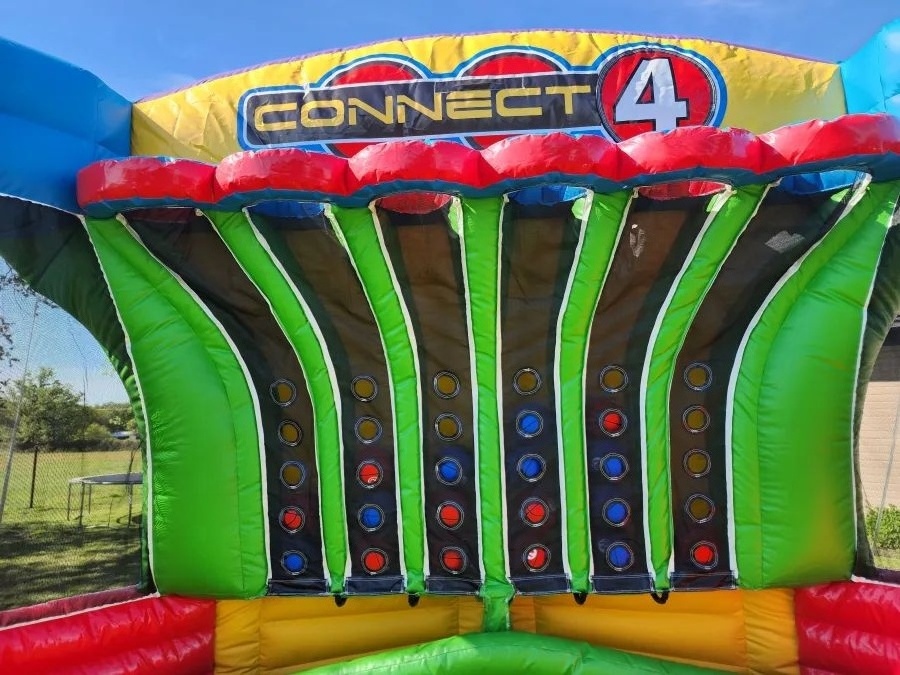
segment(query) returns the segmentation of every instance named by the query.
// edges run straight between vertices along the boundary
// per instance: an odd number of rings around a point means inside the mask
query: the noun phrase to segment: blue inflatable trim
[[[886,25],[856,54],[839,65],[845,92],[847,111],[851,113],[888,113],[900,118],[900,18]]]
[[[132,104],[90,73],[75,66],[10,41],[0,40],[0,65],[7,75],[0,93],[0,194],[48,205],[70,212],[80,212],[76,199],[76,175],[81,168],[97,160],[122,157],[130,155],[131,117]]]

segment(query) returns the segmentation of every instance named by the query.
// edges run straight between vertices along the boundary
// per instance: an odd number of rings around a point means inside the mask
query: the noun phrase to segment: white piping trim
[[[118,214],[116,219],[123,224],[124,228],[157,264],[164,270],[170,274],[220,332],[236,360],[239,364],[254,407],[257,436],[258,452],[264,452],[264,431],[262,427],[260,402],[248,368],[235,344],[226,330],[201,299],[190,287],[179,274],[165,265],[149,248],[138,234],[130,225],[124,215]],[[272,576],[271,563],[268,547],[268,540],[265,557],[268,578]],[[268,521],[268,509],[264,501],[263,515],[264,521]],[[264,525],[264,532],[267,540],[268,536],[267,529]]]
[[[806,259],[828,239],[827,232],[797,260],[789,268],[771,290],[754,315],[743,335],[735,357],[730,375],[726,399],[725,436],[725,447],[727,499],[729,554],[732,560],[735,583],[739,578],[739,569],[736,548],[736,528],[734,512],[733,451],[734,397],[738,378],[748,343],[763,315],[780,291],[799,270]],[[863,197],[872,177],[867,175],[845,206],[832,227],[830,233],[847,216]]]
[[[144,440],[145,444],[146,475],[143,482],[143,487],[146,492],[146,502],[150,512],[143,517],[147,532],[148,562],[152,578],[155,578],[155,549],[153,541],[153,519],[154,515],[153,498],[153,458],[151,438],[151,428],[147,411],[147,403],[139,376],[137,362],[134,357],[132,343],[126,323],[123,321],[119,306],[105,267],[86,222],[86,217],[82,215],[75,215],[83,226],[97,261],[112,301],[113,307],[123,332],[126,351],[130,359],[136,388],[141,404],[141,413],[143,418],[145,434]]]
[[[294,295],[322,350],[324,364],[328,374],[338,418],[339,429],[338,437],[341,471],[342,486],[345,475],[343,430],[342,423],[342,403],[336,372],[323,334],[307,302],[274,252],[253,221],[248,208],[241,209],[254,236]],[[344,525],[344,543],[346,555],[343,586],[352,573],[348,531],[345,512]],[[309,383],[309,376],[303,360],[288,336],[288,341],[293,348],[305,380]],[[266,300],[272,313],[286,338],[288,334],[279,317],[274,311],[267,296],[257,287],[260,293]],[[323,529],[320,525],[323,560],[330,577],[330,569],[327,564],[327,557]],[[318,452],[314,452],[317,473],[321,482]],[[322,509],[321,485],[318,491],[319,511],[321,515]],[[312,405],[313,426],[316,427],[316,406]],[[256,285],[251,276],[247,275],[253,284]],[[213,226],[219,236],[218,228]],[[247,274],[242,264],[241,269]]]
[[[398,435],[397,408],[394,380],[392,369],[392,360],[388,356],[388,351],[379,315],[375,310],[367,285],[363,282],[363,278],[355,257],[347,242],[340,224],[333,212],[332,206],[326,202],[323,213],[329,222],[348,258],[355,272],[378,329],[379,338],[385,355],[388,374],[388,386],[392,415],[392,427],[395,445],[394,464],[398,529],[400,567],[403,578],[407,581],[407,570],[404,551],[405,535],[403,524],[400,471],[399,467],[400,459],[397,451]],[[423,567],[427,567],[429,558],[425,555]],[[401,295],[398,299],[402,306],[405,306]],[[420,447],[421,445],[421,420],[420,422]],[[377,219],[373,212],[373,219],[377,224]],[[386,259],[386,265],[391,269],[390,264]],[[417,392],[420,385],[417,381]]]
[[[24,627],[51,622],[89,613],[105,610],[110,608],[143,602],[145,601],[158,599],[163,596],[158,592],[148,594],[129,599],[87,607],[81,609],[66,613],[40,617],[33,620],[14,623],[0,627],[0,632],[18,629]]]

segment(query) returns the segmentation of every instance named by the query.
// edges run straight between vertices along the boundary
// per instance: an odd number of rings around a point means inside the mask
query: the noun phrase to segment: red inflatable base
[[[900,675],[900,587],[886,584],[842,582],[797,590],[795,598],[795,609],[801,670],[804,675],[849,675],[859,673],[869,675]]]
[[[136,675],[205,675],[214,671],[215,601],[149,596],[143,598],[76,612],[65,616],[45,619],[0,628],[0,672],[36,675],[62,675],[116,673]]]

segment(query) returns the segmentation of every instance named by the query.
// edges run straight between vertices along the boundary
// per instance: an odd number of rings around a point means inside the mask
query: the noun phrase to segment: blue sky
[[[617,0],[569,0],[568,4],[546,0],[446,0],[442,2],[389,0],[370,2],[359,0],[284,0],[275,4],[259,0],[27,0],[4,3],[0,35],[93,71],[123,95],[132,100],[188,84],[199,79],[269,61],[392,38],[451,33],[540,28],[562,28],[699,37],[836,62],[852,55],[883,25],[900,16],[900,0]],[[87,401],[125,400],[125,392],[91,336],[65,313],[41,310],[31,365],[49,365],[80,391],[87,382]],[[15,345],[23,358],[32,305],[12,296],[0,295],[0,311],[16,325]]]
[[[262,0],[84,0],[28,0],[4,3],[0,35],[74,63],[94,72],[131,100],[184,85],[209,76],[274,60],[396,37],[512,29],[565,28],[701,37],[831,61],[846,59],[885,23],[900,16],[900,0],[570,0],[566,3],[543,0],[445,0],[441,2],[398,0],[284,0],[275,3]]]

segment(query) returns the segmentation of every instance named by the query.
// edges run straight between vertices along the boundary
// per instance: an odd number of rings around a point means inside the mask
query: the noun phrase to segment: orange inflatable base
[[[649,656],[737,672],[798,673],[793,590],[727,591],[671,594],[665,604],[658,604],[649,596],[590,596],[583,605],[576,604],[571,596],[517,596],[511,606],[512,629],[578,640]],[[267,598],[245,601],[222,601],[217,604],[215,652],[216,672],[222,675],[253,672],[281,675],[399,647],[428,642],[449,636],[481,631],[483,606],[478,599],[466,597],[425,597],[413,608],[404,597],[353,597],[339,608],[331,598]]]

